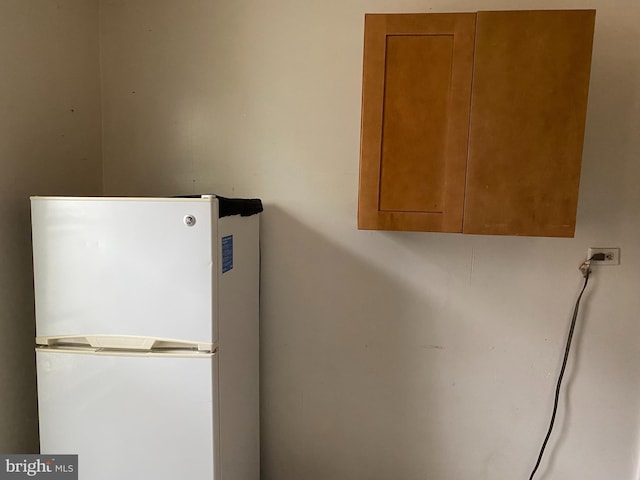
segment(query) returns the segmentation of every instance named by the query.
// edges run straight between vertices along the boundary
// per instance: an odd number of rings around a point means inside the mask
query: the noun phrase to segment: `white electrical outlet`
[[[595,254],[600,253],[604,253],[606,259],[602,261],[596,260],[591,260],[592,265],[620,265],[620,248],[600,248],[592,247],[588,249],[587,259],[591,258]]]

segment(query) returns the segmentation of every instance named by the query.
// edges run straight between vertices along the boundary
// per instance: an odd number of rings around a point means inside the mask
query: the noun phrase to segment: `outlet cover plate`
[[[620,265],[620,248],[614,247],[592,247],[588,249],[587,258],[591,258],[594,254],[601,253],[605,253],[605,259],[606,260],[602,261],[591,260],[592,265]]]

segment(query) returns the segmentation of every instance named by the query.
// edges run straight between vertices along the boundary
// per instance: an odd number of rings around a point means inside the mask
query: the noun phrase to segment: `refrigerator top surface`
[[[30,196],[32,206],[44,203],[90,203],[94,202],[108,204],[123,202],[130,204],[142,204],[146,203],[157,204],[212,204],[217,211],[217,218],[229,216],[239,215],[244,217],[258,214],[263,211],[262,201],[257,198],[229,198],[220,196],[213,194],[200,194],[196,195],[189,195],[170,197],[112,197],[94,196],[84,197],[62,196]]]
[[[212,194],[205,195],[176,197],[128,197],[116,196],[112,197],[106,196],[91,196],[85,197],[63,196],[30,196],[31,201],[49,201],[53,200],[66,201],[124,201],[147,202],[209,202],[212,200],[217,198],[217,196]]]

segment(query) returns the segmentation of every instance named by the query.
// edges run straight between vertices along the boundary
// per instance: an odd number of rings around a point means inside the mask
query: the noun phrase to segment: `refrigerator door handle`
[[[183,350],[210,353],[217,351],[217,345],[212,343],[205,343],[171,339],[137,336],[99,335],[88,335],[86,336],[58,336],[36,337],[36,344],[53,348],[60,347],[71,347],[90,348],[110,350],[159,351]]]

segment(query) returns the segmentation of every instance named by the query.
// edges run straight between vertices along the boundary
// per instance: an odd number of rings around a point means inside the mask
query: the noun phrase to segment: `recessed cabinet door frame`
[[[365,20],[361,149],[358,228],[365,229],[462,232],[476,14],[472,13],[450,14],[367,14]]]

